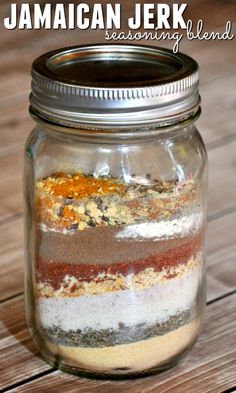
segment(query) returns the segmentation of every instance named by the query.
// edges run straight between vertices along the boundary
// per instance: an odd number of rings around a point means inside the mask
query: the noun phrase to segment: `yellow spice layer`
[[[63,360],[63,364],[78,368],[85,371],[87,369],[92,372],[118,374],[121,372],[114,370],[120,368],[128,368],[129,370],[122,370],[122,373],[129,373],[142,372],[163,365],[171,359],[192,345],[198,334],[201,324],[200,320],[196,320],[164,335],[133,343],[101,348],[91,348],[73,347],[58,345],[48,342],[46,345],[48,350],[56,356],[61,356]]]
[[[198,195],[196,185],[191,179],[178,184],[174,181],[164,182],[157,181],[153,183],[143,185],[138,184],[134,181],[129,184],[122,183],[121,179],[103,178],[96,178],[79,173],[72,175],[59,173],[48,177],[45,179],[39,179],[36,183],[37,209],[37,221],[43,227],[49,228],[56,231],[75,230],[83,230],[90,227],[101,226],[130,224],[147,220],[151,220],[167,218],[179,212],[184,206],[193,204],[198,200]]]
[[[52,286],[48,283],[43,282],[39,282],[36,287],[36,297],[76,297],[86,295],[96,295],[109,292],[113,292],[119,290],[128,290],[145,289],[153,286],[157,284],[163,285],[171,278],[175,278],[180,280],[190,273],[198,269],[202,263],[202,254],[198,253],[195,257],[193,257],[185,264],[181,264],[174,267],[164,268],[159,272],[154,271],[154,268],[147,268],[135,275],[133,274],[129,274],[125,276],[119,273],[115,274],[109,274],[101,273],[90,282],[80,281],[73,276],[65,275],[63,282],[58,290],[54,290]]]

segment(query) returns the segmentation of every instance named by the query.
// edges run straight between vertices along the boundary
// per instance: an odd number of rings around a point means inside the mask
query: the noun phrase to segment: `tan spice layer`
[[[179,279],[183,278],[187,274],[198,268],[202,263],[202,256],[199,252],[196,257],[192,257],[186,264],[182,264],[174,267],[164,268],[158,272],[153,269],[155,268],[147,268],[137,274],[132,273],[125,276],[120,273],[115,274],[103,273],[98,274],[92,281],[88,282],[79,280],[73,276],[65,275],[63,280],[60,285],[60,289],[56,290],[48,282],[38,282],[36,286],[36,297],[76,297],[86,295],[99,295],[103,293],[112,292],[120,290],[135,290],[146,289],[157,284],[165,284],[170,279],[175,277]]]
[[[65,363],[83,370],[91,370],[89,371],[111,374],[120,374],[122,369],[122,374],[147,371],[155,367],[162,366],[177,356],[194,343],[200,328],[201,320],[196,319],[190,323],[180,327],[162,336],[159,336],[129,344],[123,344],[110,347],[96,348],[69,347],[52,343],[48,341],[45,344],[46,350],[57,356],[63,358]]]
[[[89,227],[123,225],[136,223],[149,220],[151,221],[170,217],[174,214],[180,213],[184,206],[188,206],[191,210],[191,205],[198,199],[196,187],[192,180],[177,184],[176,181],[162,182],[156,180],[150,181],[150,184],[142,185],[135,183],[135,178],[132,183],[126,184],[119,179],[105,178],[96,178],[79,173],[73,175],[62,173],[49,176],[45,179],[40,179],[36,182],[37,200],[37,222],[45,229],[49,229],[57,231],[83,230]]]

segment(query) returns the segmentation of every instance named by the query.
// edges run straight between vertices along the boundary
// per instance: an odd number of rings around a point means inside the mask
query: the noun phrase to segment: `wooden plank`
[[[49,366],[38,356],[38,352],[35,347],[31,339],[26,325],[24,313],[24,306],[23,295],[13,300],[7,301],[0,306],[1,323],[0,324],[0,376],[1,374],[0,383],[0,389],[18,382],[23,378],[27,378],[49,369]]]
[[[30,132],[35,125],[28,112],[28,93],[23,97],[18,97],[14,100],[13,98],[7,102],[1,104],[1,126],[0,135],[1,139],[0,150],[0,157],[3,151],[5,155],[7,149],[22,149],[25,142]]]
[[[2,88],[0,94],[1,110],[5,111],[4,110],[6,106],[10,109],[9,113],[9,117],[11,117],[12,105],[16,104],[15,103],[15,99],[13,102],[9,101],[16,97],[18,100],[26,98],[26,94],[28,95],[30,88],[30,69],[27,73],[21,70],[17,70],[8,74],[8,78],[6,78],[6,75],[2,75],[1,80],[1,84]],[[22,98],[22,94],[24,95]]]
[[[194,1],[190,0],[186,2],[188,6],[186,14],[186,19],[190,19],[196,21],[200,19],[204,20],[206,29],[212,30],[216,29],[225,24],[228,20],[235,21],[236,17],[236,10],[235,3],[230,0],[226,0],[222,2],[217,2],[213,0],[208,0]]]
[[[187,393],[191,392],[198,393],[220,393],[235,386],[236,364],[236,352],[235,348],[236,336],[236,324],[234,316],[236,311],[236,294],[208,306],[204,328],[199,339],[190,353],[178,366],[162,374],[141,379],[118,381],[102,381],[70,376],[57,371],[10,390],[11,393],[29,393],[37,390],[41,393],[57,393],[66,386],[67,391],[85,393],[98,393],[107,392],[117,393],[123,390],[132,393],[171,392]],[[42,368],[41,360],[34,358],[35,363],[31,364],[30,371],[28,363],[24,364],[20,356],[22,349],[25,356],[25,342],[31,345],[23,320],[20,331],[12,311],[16,311],[21,308],[22,299],[18,298],[6,303],[3,307],[5,314],[5,321],[11,320],[11,330],[13,334],[8,338],[4,350],[2,383],[9,387],[9,374],[11,374],[11,385],[17,380],[23,380],[30,375],[35,375],[35,369],[39,372]],[[13,341],[17,347],[13,351],[20,355],[16,364],[20,366],[16,373],[14,364],[14,376],[11,370],[12,360],[9,353],[9,349],[13,345]],[[22,336],[26,340],[22,344]],[[15,339],[17,333],[17,344]]]
[[[200,92],[202,95],[202,89],[206,88],[208,83],[214,81],[215,85],[218,86],[219,91],[217,92],[220,94],[224,93],[224,89],[222,87],[221,79],[225,77],[225,76],[234,72],[236,68],[235,64],[236,56],[236,52],[234,49],[235,42],[231,41],[212,41],[210,42],[198,41],[193,46],[191,41],[185,41],[181,45],[181,51],[185,52],[194,58],[198,62],[200,71]],[[210,100],[214,102],[214,96],[212,96]],[[204,99],[203,102],[204,105]]]
[[[235,239],[236,229],[236,212],[216,219],[212,221],[208,224],[207,241],[206,243],[207,247],[207,301],[211,301],[221,296],[223,296],[236,290],[236,265],[235,261],[236,249]]]
[[[4,53],[6,51],[10,48],[17,51],[23,48],[25,49],[29,46],[33,46],[37,47],[40,43],[41,51],[42,54],[43,50],[42,46],[47,45],[47,43],[53,42],[54,47],[53,48],[66,46],[86,42],[95,42],[104,41],[104,34],[105,34],[103,30],[77,30],[79,29],[65,31],[60,29],[56,30],[46,30],[42,29],[36,30],[35,29],[29,30],[19,30],[18,28],[14,30],[7,30],[2,25],[0,32],[1,32],[0,51]],[[10,7],[9,6],[4,9],[0,10],[0,14],[3,14],[3,17],[9,16]]]
[[[223,210],[236,205],[236,193],[235,172],[235,162],[236,140],[230,143],[220,147],[214,149],[209,152],[209,195],[208,199],[209,205],[209,214],[212,215],[216,214]]]
[[[24,267],[23,244],[23,235],[22,231],[23,227],[22,216],[4,223],[0,227],[0,269],[1,273],[0,278],[0,301],[7,298],[15,295],[23,291],[24,279]]]
[[[23,155],[22,151],[14,151],[14,150],[7,155],[3,155],[0,159],[1,176],[0,181],[0,221],[8,218],[17,213],[22,212],[22,163]]]
[[[209,143],[221,137],[226,137],[224,136],[235,134],[235,102],[234,95],[231,87],[236,85],[236,72],[217,80],[218,81],[213,80],[208,83],[202,84],[200,91],[202,99],[202,114],[197,124],[206,143]]]

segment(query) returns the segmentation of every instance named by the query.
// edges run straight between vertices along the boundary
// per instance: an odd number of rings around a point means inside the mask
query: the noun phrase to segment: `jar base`
[[[177,358],[169,362],[165,365],[150,369],[136,372],[127,373],[128,370],[124,368],[119,370],[121,374],[106,373],[91,371],[86,370],[64,364],[63,361],[58,360],[53,362],[47,362],[52,366],[57,369],[68,374],[74,375],[78,377],[86,377],[91,379],[112,380],[119,380],[134,379],[147,377],[153,375],[160,374],[176,366],[180,362],[182,358],[185,354],[185,351],[182,357],[182,355]],[[189,352],[190,349],[186,349],[186,353]]]
[[[65,372],[82,376],[111,379],[134,378],[140,377],[162,372],[176,365],[179,361],[192,347],[195,341],[199,331],[199,320],[195,320],[190,323],[162,336],[156,337],[130,344],[119,345],[111,347],[95,348],[69,347],[52,343],[47,341],[41,348],[42,352],[49,364]],[[42,347],[46,350],[42,351]]]

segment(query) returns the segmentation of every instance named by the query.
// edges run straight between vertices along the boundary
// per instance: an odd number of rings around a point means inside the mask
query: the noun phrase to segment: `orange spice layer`
[[[37,196],[37,221],[38,223],[56,231],[71,230],[76,230],[80,231],[90,227],[122,225],[167,218],[179,212],[181,215],[181,210],[184,206],[194,204],[198,198],[195,184],[191,180],[177,185],[175,181],[165,182],[155,181],[149,185],[136,184],[135,182],[128,184],[121,183],[121,180],[108,178],[96,178],[79,173],[72,175],[59,173],[36,182]]]
[[[101,195],[113,193],[121,193],[125,190],[125,186],[114,179],[109,179],[97,178],[79,173],[72,175],[64,173],[57,173],[56,175],[48,177],[48,178],[42,181],[37,182],[37,188],[43,188],[49,194],[55,196],[60,196],[70,198],[82,198],[94,195],[98,196]]]

